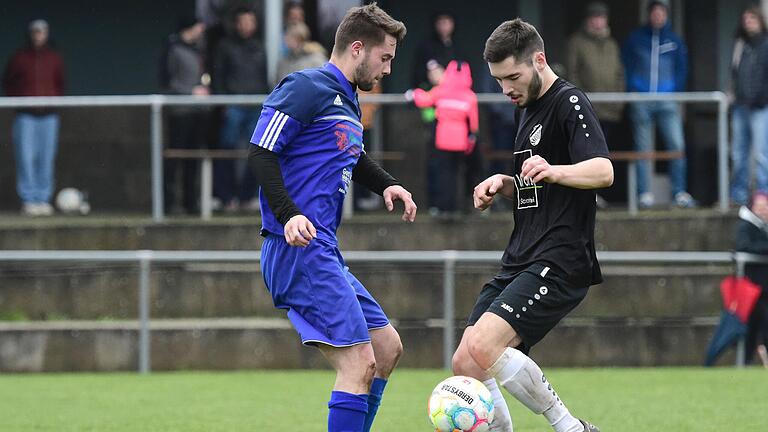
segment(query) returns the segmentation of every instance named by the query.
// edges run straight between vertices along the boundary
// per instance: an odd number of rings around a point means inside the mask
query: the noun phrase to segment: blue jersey
[[[352,172],[364,148],[362,139],[363,127],[360,121],[360,110],[356,92],[339,69],[329,62],[322,67],[304,70],[288,75],[267,98],[250,142],[277,154],[287,192],[302,213],[310,220],[317,230],[318,238],[336,244],[336,231],[341,219],[343,201],[352,178]],[[269,208],[264,193],[260,191],[262,230],[283,236],[283,227]]]

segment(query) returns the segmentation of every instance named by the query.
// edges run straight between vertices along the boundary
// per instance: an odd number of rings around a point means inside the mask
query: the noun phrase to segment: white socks
[[[536,414],[543,414],[552,426],[555,432],[583,432],[584,428],[580,421],[571,415],[546,379],[538,365],[520,351],[513,348],[508,347],[486,373],[493,377],[518,400]]]
[[[513,432],[513,426],[511,416],[505,400],[494,378],[491,378],[482,382],[487,387],[491,394],[494,404],[494,418],[490,425],[490,432]]]

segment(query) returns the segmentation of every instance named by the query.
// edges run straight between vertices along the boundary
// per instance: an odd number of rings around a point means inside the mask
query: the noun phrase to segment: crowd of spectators
[[[230,8],[227,0],[198,1],[195,17],[179,19],[176,31],[169,36],[159,63],[161,91],[167,94],[205,95],[214,94],[266,94],[289,72],[322,65],[329,57],[324,47],[313,39],[301,2],[286,2],[283,19],[284,29],[281,54],[274,79],[268,79],[266,51],[259,26],[261,22],[255,8]],[[662,93],[687,91],[688,57],[685,41],[671,29],[668,1],[656,0],[648,2],[647,21],[620,44],[611,34],[609,8],[601,1],[586,5],[582,26],[569,38],[563,60],[562,76],[587,92],[624,92]],[[731,85],[732,179],[730,195],[733,206],[746,204],[754,192],[768,193],[768,42],[764,17],[759,7],[751,7],[742,12],[733,49]],[[435,106],[420,104],[428,156],[425,171],[430,214],[449,214],[463,210],[461,201],[445,194],[445,173],[458,174],[468,186],[488,171],[505,171],[517,128],[514,104],[499,103],[486,106],[488,132],[468,127],[472,145],[461,151],[446,151],[436,144],[436,133],[440,119]],[[19,109],[13,124],[17,190],[25,216],[52,215],[51,198],[55,187],[54,168],[58,136],[58,116],[52,109]],[[232,150],[245,148],[259,115],[259,107],[234,105],[221,108],[175,107],[167,110],[167,147],[185,149],[211,148]],[[7,96],[54,96],[64,94],[63,60],[48,40],[49,25],[42,19],[30,22],[28,43],[8,60],[3,76],[3,87]],[[610,145],[625,117],[630,122],[635,151],[653,151],[654,127],[666,149],[685,154],[686,145],[679,102],[596,103],[602,127]],[[453,39],[458,20],[447,11],[433,14],[431,34],[422,41],[413,41],[417,46],[412,63],[411,88],[427,91],[438,87],[451,61],[468,72],[469,56],[461,51]],[[258,210],[255,182],[243,163],[234,159],[220,159],[214,165],[214,208],[225,212]],[[168,159],[164,165],[166,212],[198,213],[198,161]],[[671,203],[684,209],[698,205],[687,189],[686,156],[669,161]],[[638,190],[640,207],[647,208],[659,204],[651,181],[652,161],[646,160],[638,162]],[[484,67],[469,76],[477,93],[498,93],[498,86]],[[357,198],[370,200],[357,208],[377,208],[377,199],[357,194]],[[379,107],[370,103],[363,111],[373,113]],[[373,128],[372,117],[362,119]],[[488,137],[484,142],[476,141],[478,136]]]

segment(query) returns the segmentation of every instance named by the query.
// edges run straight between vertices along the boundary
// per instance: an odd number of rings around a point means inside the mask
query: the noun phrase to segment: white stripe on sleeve
[[[267,145],[264,143],[268,143],[268,136],[274,128],[274,126],[278,123],[282,113],[276,110],[275,113],[268,124],[258,144],[261,147],[267,148]]]
[[[285,124],[289,118],[289,116],[288,115],[284,115],[279,124],[276,128],[276,132],[275,132],[273,137],[272,138],[269,142],[268,150],[272,151],[277,140]]]

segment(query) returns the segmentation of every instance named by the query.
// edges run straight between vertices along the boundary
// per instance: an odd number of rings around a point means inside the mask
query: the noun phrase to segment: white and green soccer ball
[[[478,380],[470,377],[462,376],[453,376],[444,380],[437,385],[429,398],[428,411],[429,419],[437,432],[489,432],[489,425],[493,418],[493,401],[489,390]]]

